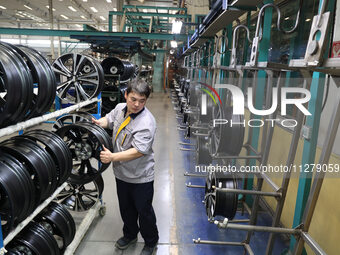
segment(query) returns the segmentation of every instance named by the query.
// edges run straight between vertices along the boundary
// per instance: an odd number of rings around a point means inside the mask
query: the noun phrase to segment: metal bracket
[[[195,136],[207,137],[211,134],[207,133],[203,133],[193,132],[195,133],[191,133]]]
[[[306,126],[306,125],[302,127],[302,137],[307,140],[310,140],[312,138],[312,134],[313,128],[309,126]]]
[[[180,148],[181,151],[196,151],[196,150],[184,148]]]
[[[228,222],[229,222],[228,218],[224,218],[222,222],[220,221],[215,220],[214,222],[215,226],[216,224],[218,228],[227,228]]]
[[[252,45],[251,55],[249,63],[250,63],[250,66],[256,66],[256,65],[258,58],[258,49],[260,38],[261,37],[254,37]]]
[[[189,183],[186,183],[186,187],[191,188],[203,188],[204,190],[205,186],[199,185],[192,185],[190,181]]]
[[[329,26],[328,26],[330,18],[330,12],[328,12],[321,15],[321,22],[318,26],[318,21],[319,15],[314,16],[309,38],[306,51],[305,57],[304,59],[308,66],[319,66],[322,64],[324,52],[327,45],[326,46],[327,43],[326,36],[328,32]]]

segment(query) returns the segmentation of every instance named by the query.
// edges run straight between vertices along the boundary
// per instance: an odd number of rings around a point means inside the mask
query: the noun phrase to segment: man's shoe
[[[117,241],[115,245],[115,247],[116,247],[121,250],[125,250],[126,249],[131,245],[137,242],[137,238],[133,239],[129,239],[124,236],[117,240]]]
[[[145,245],[140,254],[141,255],[152,255],[156,254],[157,246],[158,245],[152,246],[154,247],[150,247],[146,245]]]

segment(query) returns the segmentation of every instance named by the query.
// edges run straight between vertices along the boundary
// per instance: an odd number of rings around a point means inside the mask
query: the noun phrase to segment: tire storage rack
[[[100,94],[104,83],[102,66],[90,57],[78,54],[64,55],[55,61],[52,66],[36,51],[24,46],[17,46],[1,43],[0,50],[5,53],[1,55],[0,67],[1,111],[1,121],[0,138],[18,132],[22,134],[23,130],[54,118],[58,118],[53,127],[55,132],[36,129],[28,131],[21,135],[12,137],[0,143],[0,197],[1,201],[0,254],[19,254],[32,252],[36,254],[73,254],[99,210],[101,216],[105,215],[105,207],[102,203],[101,196],[104,186],[101,174],[109,165],[100,163],[99,156],[103,143],[108,149],[112,147],[111,139],[103,129],[89,122],[92,115],[80,112],[69,114],[96,102],[100,106],[101,101]],[[59,98],[73,104],[63,109],[45,114],[50,108],[55,98],[56,92]],[[77,230],[70,211],[88,211]],[[14,72],[19,72],[20,81],[13,80]],[[19,98],[22,102],[15,106],[15,98]],[[6,68],[8,64],[14,68]],[[24,99],[25,93],[28,98]]]
[[[130,62],[122,60],[116,57],[109,57],[104,59],[101,63],[104,73],[105,80],[105,84],[102,93],[102,112],[104,117],[108,113],[119,103],[124,102],[124,94],[127,87],[127,82],[133,78],[137,77],[139,70],[138,66],[134,65]]]
[[[318,14],[314,16],[306,51],[304,59],[291,59],[288,64],[265,62],[259,62],[259,42],[264,38],[260,29],[265,9],[271,8],[277,12],[277,29],[284,33],[291,33],[298,26],[301,7],[297,13],[294,29],[285,32],[281,27],[280,10],[275,4],[265,4],[259,11],[255,35],[252,41],[249,37],[249,28],[243,25],[239,25],[234,29],[230,65],[225,67],[214,60],[222,57],[217,50],[211,55],[211,41],[208,47],[203,47],[184,58],[184,66],[187,70],[187,77],[181,77],[176,81],[175,88],[172,92],[172,97],[174,108],[177,112],[176,118],[181,120],[178,129],[184,131],[185,139],[190,139],[196,142],[180,143],[181,145],[194,146],[196,149],[180,148],[184,151],[193,151],[196,155],[196,165],[210,165],[217,161],[229,166],[241,167],[233,162],[240,159],[246,159],[245,166],[251,166],[256,159],[263,167],[267,165],[275,125],[261,124],[262,137],[260,142],[253,148],[252,143],[253,127],[249,125],[247,140],[244,144],[244,131],[245,125],[237,126],[245,121],[238,114],[231,114],[230,108],[238,102],[232,100],[232,93],[226,93],[224,104],[214,102],[202,92],[210,90],[216,94],[216,102],[219,95],[214,89],[226,88],[227,84],[232,84],[239,89],[243,87],[242,81],[245,70],[253,72],[252,86],[256,88],[261,81],[265,88],[265,92],[258,90],[250,90],[252,97],[257,97],[256,92],[261,91],[261,103],[264,109],[270,109],[271,92],[275,86],[279,90],[282,84],[283,73],[290,71],[300,72],[304,79],[302,86],[310,91],[312,97],[317,97],[316,86],[324,86],[310,81],[314,71],[326,74],[332,78],[340,76],[340,61],[336,58],[327,58],[323,56],[327,46],[327,29],[331,23],[330,12],[326,10],[327,1],[322,1]],[[247,232],[244,239],[236,242],[193,239],[194,244],[207,244],[233,246],[238,246],[244,248],[244,254],[254,254],[250,243],[253,232],[266,232],[270,233],[265,254],[272,254],[275,238],[279,234],[286,234],[294,237],[296,241],[292,246],[292,254],[300,255],[305,245],[309,246],[315,254],[326,255],[326,253],[309,233],[311,223],[326,172],[318,171],[311,182],[311,187],[298,227],[286,228],[280,226],[280,220],[292,170],[284,173],[281,186],[277,185],[265,172],[258,171],[253,173],[257,178],[257,184],[249,188],[246,181],[252,181],[251,176],[236,171],[216,172],[207,170],[208,174],[197,174],[187,173],[183,175],[191,177],[205,178],[205,186],[186,184],[191,188],[201,188],[205,190],[204,202],[208,221],[223,229],[233,229]],[[328,131],[322,149],[319,164],[328,164],[340,122],[340,97],[337,97],[333,107],[333,112],[328,127]],[[252,43],[250,61],[242,65],[237,65],[236,52],[237,29],[246,29],[248,42]],[[272,226],[260,226],[257,221],[260,205],[260,201],[264,196],[275,197],[277,201],[273,214]],[[291,166],[294,161],[299,139],[303,126],[304,117],[302,111],[297,111],[296,124],[294,129],[285,166]],[[249,219],[234,219],[239,202],[243,213],[244,209],[248,211]],[[217,84],[218,76],[221,70],[229,74],[226,84]],[[232,127],[228,125],[214,126],[212,120],[226,120],[237,124]],[[248,207],[244,199],[238,199],[251,194],[253,199],[252,208]],[[264,115],[258,120],[276,119],[277,111],[274,110],[268,117]],[[258,80],[258,72],[264,71],[267,79],[263,81]],[[262,186],[265,181],[273,191],[267,192],[262,190]],[[236,180],[240,176],[243,180],[243,188],[239,189]],[[340,85],[339,80],[333,79],[336,85],[339,93]],[[312,177],[302,171],[300,178]],[[246,155],[239,155],[242,148],[246,149]],[[277,79],[273,79],[274,70],[278,75]],[[315,36],[317,32],[321,35],[318,41]],[[250,119],[254,119],[254,114],[250,112]],[[304,134],[304,138],[308,140],[311,137]],[[205,108],[206,114],[200,114]],[[322,107],[321,102],[317,107]]]

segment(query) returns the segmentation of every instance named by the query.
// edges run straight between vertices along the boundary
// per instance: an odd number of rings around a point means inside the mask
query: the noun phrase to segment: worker
[[[137,243],[137,235],[139,230],[145,242],[141,255],[155,254],[159,237],[156,222],[156,217],[152,205],[154,190],[154,155],[152,147],[156,129],[156,122],[152,114],[145,106],[147,100],[150,94],[150,89],[147,83],[140,80],[134,80],[129,85],[125,93],[126,103],[120,103],[108,114],[98,120],[92,119],[93,123],[105,128],[113,129],[113,152],[104,147],[100,154],[100,159],[102,163],[112,163],[116,180],[117,192],[121,217],[124,223],[123,230],[123,236],[116,242],[115,246],[119,249],[123,250],[128,248],[132,244]]]

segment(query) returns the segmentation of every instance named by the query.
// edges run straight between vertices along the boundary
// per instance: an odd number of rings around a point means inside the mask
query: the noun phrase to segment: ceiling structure
[[[23,28],[40,28],[42,29],[51,28],[51,21],[49,11],[49,6],[52,2],[54,29],[60,29],[83,30],[83,24],[87,24],[93,26],[99,30],[106,31],[108,30],[108,17],[109,11],[116,11],[121,9],[124,4],[133,5],[161,6],[168,7],[175,7],[178,5],[177,0],[159,0],[155,1],[149,0],[141,0],[137,1],[121,0],[10,0],[0,0],[0,27]],[[113,31],[116,31],[117,17],[113,16]]]

